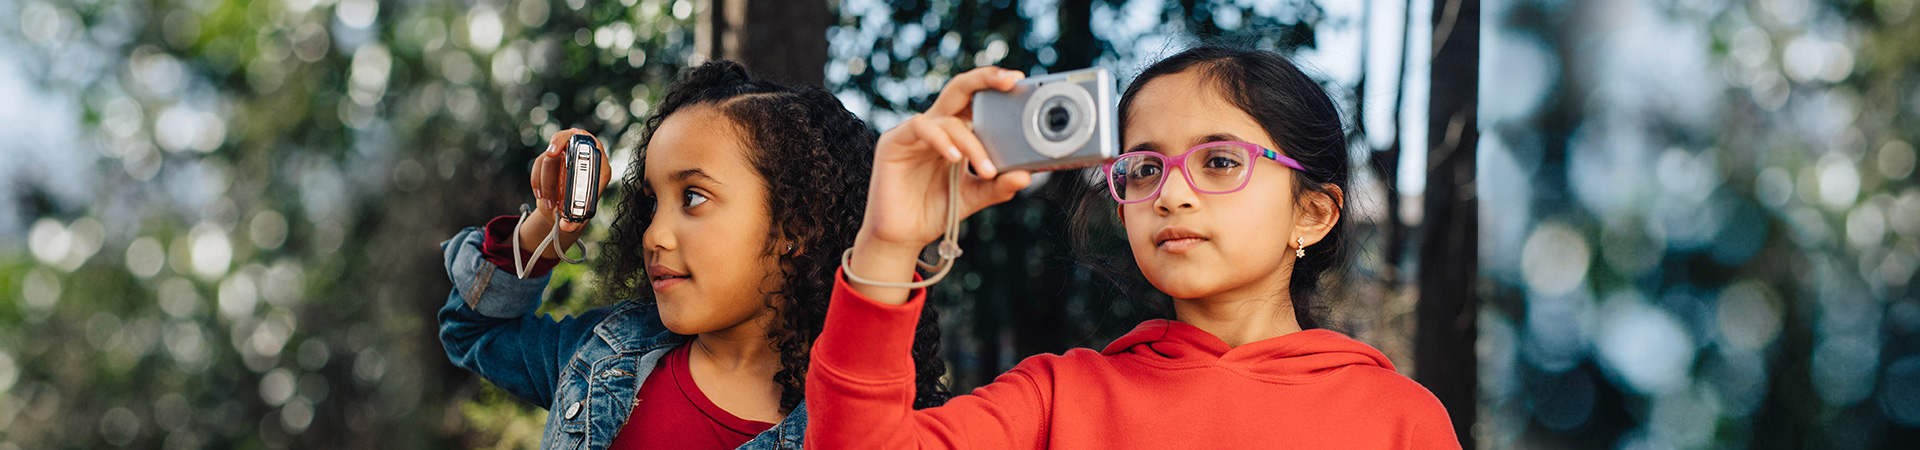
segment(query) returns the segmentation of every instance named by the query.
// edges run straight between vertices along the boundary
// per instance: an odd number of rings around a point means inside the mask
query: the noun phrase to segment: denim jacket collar
[[[659,317],[657,305],[628,301],[614,307],[607,318],[594,328],[594,333],[604,341],[615,353],[628,354],[670,351],[674,347],[687,341],[691,336],[679,335],[667,330]],[[802,449],[807,420],[804,401],[785,417],[780,423],[756,436],[738,449],[749,450]]]
[[[627,301],[616,305],[607,318],[594,327],[594,333],[610,346],[614,352],[622,354],[650,351],[664,344],[678,345],[692,337],[673,333],[664,326],[658,313],[657,305],[643,303],[636,301]]]

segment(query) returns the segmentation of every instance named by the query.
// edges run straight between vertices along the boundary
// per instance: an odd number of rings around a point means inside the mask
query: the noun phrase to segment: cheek
[[[1157,220],[1153,216],[1152,206],[1142,203],[1121,205],[1119,210],[1121,224],[1129,243],[1130,247],[1137,249],[1151,248],[1151,234],[1155,232],[1153,223]]]
[[[763,247],[766,237],[764,226],[755,227],[752,221],[725,217],[713,217],[706,220],[688,221],[682,231],[683,257],[696,281],[695,295],[680,299],[678,309],[687,327],[701,332],[728,327],[746,319],[765,306],[765,286],[768,274],[778,273]],[[663,316],[670,312],[663,306]],[[675,329],[679,333],[687,330]]]
[[[1244,193],[1252,194],[1259,193],[1268,195],[1242,196],[1232,199],[1219,210],[1223,219],[1231,225],[1221,230],[1225,241],[1230,243],[1222,249],[1236,259],[1252,261],[1265,261],[1276,260],[1286,248],[1293,234],[1294,210],[1290,196],[1272,195],[1271,191],[1259,192],[1250,190]]]

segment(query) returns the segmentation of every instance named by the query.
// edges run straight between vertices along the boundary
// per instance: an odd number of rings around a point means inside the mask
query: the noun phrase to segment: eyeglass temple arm
[[[1285,166],[1302,171],[1306,170],[1296,160],[1282,155],[1278,152],[1274,150],[1261,147],[1259,149],[1264,157],[1275,161]]]

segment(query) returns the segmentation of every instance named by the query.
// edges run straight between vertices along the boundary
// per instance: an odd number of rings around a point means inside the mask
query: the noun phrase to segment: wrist
[[[551,233],[555,223],[551,217],[544,217],[536,213],[529,216],[521,225],[516,232],[516,238],[519,243],[521,253],[517,256],[530,263],[537,258],[555,258],[555,250],[560,244],[560,238],[556,237],[555,242],[548,244],[548,249],[542,249],[540,254],[533,254],[542,241]]]
[[[842,270],[855,274],[862,279],[883,283],[908,283],[914,280],[920,248],[885,242],[862,233],[857,238],[851,251],[851,260],[846,263]],[[895,287],[874,286],[852,281],[850,276],[847,280],[852,287],[863,295],[873,300],[890,304],[903,304],[908,298],[909,290]]]
[[[902,260],[910,262],[917,260],[922,250],[928,243],[917,243],[890,241],[873,235],[863,228],[856,236],[853,247],[855,249],[854,256],[858,257],[863,255],[885,261]]]

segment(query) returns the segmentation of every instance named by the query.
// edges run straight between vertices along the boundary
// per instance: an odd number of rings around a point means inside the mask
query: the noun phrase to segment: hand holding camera
[[[611,180],[611,169],[600,141],[589,133],[577,128],[557,132],[551,139],[549,148],[536,157],[530,177],[530,184],[536,199],[534,211],[525,218],[515,232],[520,249],[532,249],[544,258],[560,258],[584,234],[587,220],[595,214],[600,193]],[[551,241],[546,249],[536,249],[551,236]]]
[[[907,290],[901,287],[912,280],[921,249],[944,234],[951,234],[953,223],[988,206],[1007,201],[1031,182],[1031,170],[1052,170],[1098,164],[1113,154],[1115,146],[1111,79],[1102,68],[1069,72],[1026,80],[1021,72],[986,66],[960,74],[949,81],[931,107],[883,134],[878,142],[865,218],[845,270],[868,297],[890,303],[905,302]],[[941,248],[943,259],[957,257],[958,249]],[[964,162],[971,165],[972,173],[954,169],[950,165]]]

